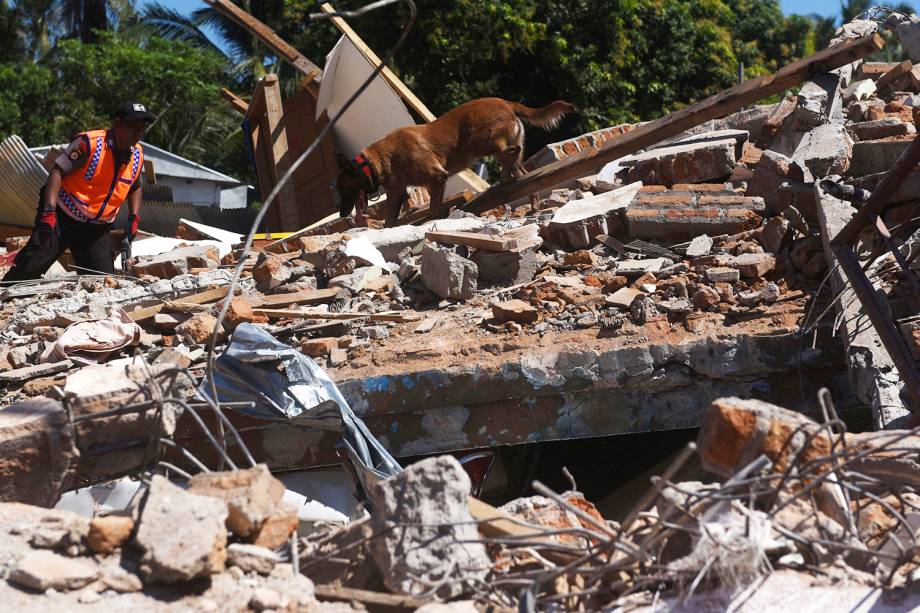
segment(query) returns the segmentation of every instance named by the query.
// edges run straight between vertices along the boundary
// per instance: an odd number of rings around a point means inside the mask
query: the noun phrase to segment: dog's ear
[[[336,160],[338,167],[342,170],[346,171],[350,170],[352,163],[350,159],[341,153],[336,153]]]

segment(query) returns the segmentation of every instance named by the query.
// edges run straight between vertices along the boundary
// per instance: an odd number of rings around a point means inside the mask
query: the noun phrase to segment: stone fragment
[[[60,402],[46,398],[40,398],[10,405],[0,411],[0,501],[17,501],[40,506],[52,507],[60,496],[71,463],[77,455],[68,415]]]
[[[538,320],[538,310],[525,301],[516,299],[491,304],[494,319],[500,323],[512,321],[523,324],[532,323]]]
[[[239,567],[245,572],[255,572],[262,575],[266,575],[270,574],[277,564],[281,562],[280,557],[271,550],[261,546],[248,544],[236,543],[232,543],[227,548],[229,565]]]
[[[478,266],[478,281],[490,284],[507,286],[532,281],[540,265],[536,255],[536,248],[532,246],[520,247],[509,251],[497,252],[485,250],[477,250],[472,254],[470,259]]]
[[[713,241],[711,237],[706,234],[702,234],[693,238],[686,250],[686,257],[691,258],[708,255],[713,245]]]
[[[612,294],[607,296],[605,300],[606,303],[623,309],[629,309],[631,305],[636,298],[646,294],[639,289],[630,287],[625,287],[618,290]]]
[[[176,334],[191,344],[206,344],[210,339],[218,319],[206,312],[202,312],[196,314],[180,325],[176,327]]]
[[[864,177],[868,175],[885,173],[893,166],[895,162],[911,143],[913,139],[907,138],[896,138],[892,139],[858,141],[853,145],[851,161],[847,175],[854,177]]]
[[[617,262],[616,271],[619,275],[636,278],[648,273],[656,273],[661,270],[664,266],[670,264],[670,261],[665,258],[652,258],[648,259],[640,259],[626,260]]]
[[[443,598],[455,597],[468,589],[467,582],[483,579],[492,564],[479,538],[469,510],[470,480],[458,461],[451,456],[439,456],[426,459],[409,466],[405,471],[373,485],[370,494],[375,506],[372,522],[379,537],[371,541],[372,554],[388,588],[397,593],[413,595],[433,583],[441,585],[436,594]]]
[[[592,267],[597,265],[597,256],[592,251],[586,250],[581,250],[564,254],[563,259],[563,263],[567,265],[578,266],[587,266]]]
[[[297,529],[299,521],[296,506],[281,502],[249,538],[252,543],[272,550],[277,549],[289,541],[292,533]]]
[[[790,244],[792,239],[791,222],[784,217],[771,217],[764,226],[760,235],[760,241],[764,248],[770,253],[777,254]]]
[[[167,313],[161,312],[154,315],[154,325],[160,332],[174,332],[178,326],[190,318],[190,315],[182,313]]]
[[[850,163],[854,153],[854,142],[842,125],[832,124],[824,124],[807,133],[793,156],[796,161],[808,168],[813,179],[819,179],[831,175],[844,175],[850,167]]]
[[[281,594],[276,590],[263,586],[255,589],[248,603],[249,608],[255,611],[259,612],[268,610],[272,611],[281,609],[286,607],[286,603]]]
[[[897,19],[897,24],[894,28],[900,42],[913,62],[920,62],[920,18],[915,14],[911,14]]]
[[[129,538],[136,524],[130,516],[112,516],[96,517],[90,521],[87,543],[94,552],[102,554],[108,554],[121,547]]]
[[[805,176],[803,170],[799,163],[777,152],[766,150],[763,154],[754,168],[754,175],[748,186],[746,193],[749,196],[758,196],[763,198],[766,208],[771,211],[778,212],[793,204],[791,196],[792,192],[782,189],[784,185],[797,186],[805,184]]]
[[[706,285],[700,285],[696,292],[695,291],[691,299],[693,306],[702,310],[708,310],[717,306],[720,301],[720,293],[715,289]]]
[[[73,367],[73,362],[68,359],[58,362],[37,364],[0,372],[0,382],[5,383],[21,382],[40,377],[43,377],[65,371]]]
[[[329,355],[329,366],[336,366],[344,364],[347,360],[347,350],[340,348],[332,349]]]
[[[322,337],[324,338],[304,339],[301,343],[301,351],[306,355],[312,357],[325,357],[329,355],[332,350],[338,348],[338,338],[334,337]]]
[[[660,148],[635,155],[620,160],[620,165],[631,166],[625,182],[630,183],[641,181],[648,185],[660,185],[671,186],[678,183],[701,183],[727,177],[732,174],[736,161],[736,153],[737,143],[735,138],[715,141],[705,141]]]
[[[442,298],[468,300],[474,296],[477,288],[478,270],[476,264],[448,249],[443,249],[428,245],[422,250],[421,265],[421,274],[424,285],[430,290]]]
[[[858,102],[869,98],[876,93],[877,89],[875,81],[871,79],[864,79],[854,82],[844,89],[842,93],[844,102]]]
[[[737,269],[742,277],[751,278],[757,278],[763,276],[774,268],[776,263],[775,258],[772,254],[762,253],[745,253],[734,257],[727,262],[729,266]]]
[[[842,99],[841,90],[841,78],[838,73],[828,72],[811,75],[810,79],[803,84],[797,96],[794,117],[796,129],[801,132],[806,132],[825,123],[839,112]]]
[[[49,589],[60,591],[69,591],[81,588],[95,581],[99,574],[97,565],[89,560],[67,558],[47,550],[28,552],[19,562],[9,575],[9,581],[20,586],[33,590],[43,592]]]
[[[143,552],[139,568],[146,580],[152,582],[172,583],[204,577],[224,571],[227,539],[226,521],[228,513],[226,503],[216,498],[188,493],[161,476],[155,475],[152,479],[140,517],[135,543]]]
[[[389,331],[386,326],[378,325],[376,326],[368,326],[358,329],[358,336],[360,337],[375,340],[380,340],[388,338],[390,336]]]
[[[219,250],[215,247],[196,245],[172,250],[155,256],[140,258],[131,266],[134,275],[150,275],[164,279],[168,279],[188,273],[191,268],[218,268],[220,264]]]
[[[626,209],[643,185],[639,181],[596,196],[571,201],[557,210],[542,234],[546,241],[565,250],[583,249],[595,243],[597,235],[616,235],[622,232],[622,226],[619,220],[619,211]]]
[[[238,325],[242,323],[268,323],[269,320],[267,316],[260,314],[258,315],[253,312],[253,306],[251,302],[242,296],[237,296],[232,298],[227,312],[223,320],[223,326],[226,330],[231,331],[235,330]]]
[[[141,591],[143,588],[143,583],[137,575],[125,571],[119,567],[113,568],[104,566],[100,580],[104,586],[118,593],[129,593]]]
[[[722,267],[713,267],[705,270],[705,276],[708,281],[712,283],[724,282],[729,283],[737,282],[740,278],[740,273],[738,269],[734,268],[721,266]]]
[[[913,124],[902,121],[898,118],[893,117],[872,121],[853,123],[848,125],[847,129],[855,135],[860,140],[873,140],[882,139],[893,136],[902,136],[912,134],[916,134],[916,129]]]
[[[293,268],[286,259],[280,256],[266,252],[262,252],[252,270],[252,275],[256,282],[257,288],[261,291],[267,291],[277,287],[288,281],[292,276]]]
[[[273,477],[265,464],[260,464],[252,468],[243,470],[200,473],[189,479],[188,492],[192,494],[214,497],[226,502],[228,508],[227,527],[235,534],[242,537],[251,537],[275,510],[284,495],[285,487],[280,481]]]

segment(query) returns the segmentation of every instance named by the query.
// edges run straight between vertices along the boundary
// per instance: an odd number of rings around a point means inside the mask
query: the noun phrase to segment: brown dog
[[[383,188],[387,194],[386,226],[391,227],[396,225],[400,211],[407,197],[407,186],[424,186],[428,188],[432,211],[436,217],[440,217],[445,184],[449,177],[469,167],[475,161],[485,156],[495,155],[501,166],[502,182],[508,181],[522,175],[521,161],[524,142],[524,129],[522,123],[546,129],[556,126],[563,116],[576,110],[575,105],[562,101],[556,101],[540,109],[534,109],[498,98],[482,98],[462,104],[430,123],[397,129],[365,149],[352,160],[340,155],[336,156],[340,169],[336,182],[340,198],[340,214],[347,217],[360,197],[356,219],[362,217],[366,209],[366,196]]]

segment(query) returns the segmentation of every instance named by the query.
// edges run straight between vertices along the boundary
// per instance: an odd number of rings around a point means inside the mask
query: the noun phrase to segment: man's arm
[[[142,190],[139,177],[128,197],[129,211],[131,215],[138,216],[142,200]]]
[[[62,174],[59,168],[56,166],[52,168],[45,186],[43,211],[48,212],[54,212],[59,203],[59,195],[62,179]]]

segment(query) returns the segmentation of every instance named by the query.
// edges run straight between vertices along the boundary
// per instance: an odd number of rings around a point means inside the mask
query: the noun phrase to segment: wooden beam
[[[267,75],[261,79],[264,86],[261,89],[265,106],[265,118],[268,130],[261,137],[271,139],[265,145],[271,154],[272,174],[271,186],[273,190],[288,170],[291,164],[287,135],[283,120],[284,114],[279,82],[276,75]],[[298,227],[299,220],[295,193],[292,181],[288,181],[281,189],[277,197],[278,202],[274,208],[282,227]]]
[[[426,122],[434,121],[436,117],[427,107],[399,78],[389,67],[385,66],[380,75],[409,107],[413,110]],[[382,63],[379,57],[341,17],[331,17],[332,24],[349,39],[375,69]],[[488,189],[489,184],[473,172],[467,169],[459,173],[475,190],[480,191]],[[337,12],[331,3],[325,3],[320,6],[322,11],[328,14]]]
[[[452,232],[430,231],[425,234],[426,240],[455,245],[462,245],[473,248],[499,252],[509,251],[515,249],[518,245],[516,239],[501,238],[497,238],[482,234],[471,232]]]
[[[245,116],[248,112],[249,106],[245,101],[227,88],[221,88],[221,96],[238,112]]]
[[[258,306],[261,307],[282,307],[297,304],[307,304],[309,305],[330,302],[342,291],[338,288],[334,288],[311,290],[307,290],[296,292],[279,294],[265,295]]]
[[[254,308],[253,312],[258,315],[264,315],[270,318],[276,318],[329,319],[329,320],[360,319],[367,318],[371,321],[390,322],[396,322],[401,323],[419,321],[421,316],[413,312],[376,313],[350,312],[305,311],[292,309],[276,309]]]
[[[229,0],[205,0],[206,3],[244,28],[250,31],[273,51],[301,72],[307,77],[307,83],[314,80],[319,80],[322,74],[322,70],[283,39],[272,29]]]
[[[179,301],[186,304],[204,304],[216,301],[225,297],[227,293],[227,287],[222,287],[208,290],[198,293],[183,297]],[[127,315],[135,322],[138,322],[153,318],[158,313],[162,311],[169,303],[166,301],[156,305],[145,307],[136,308],[130,311],[126,308]]]
[[[144,178],[146,183],[152,185],[157,183],[154,160],[152,159],[145,159],[143,168],[144,170]]]
[[[885,42],[877,33],[868,36],[843,42],[786,66],[773,75],[767,75],[747,81],[671,114],[648,123],[605,143],[599,148],[586,149],[531,172],[516,180],[496,185],[475,198],[464,210],[480,213],[525,196],[549,189],[563,182],[592,174],[606,163],[634,153],[710,120],[720,118],[762,99],[782,92],[807,80],[811,75],[832,70],[853,62],[881,49]]]

